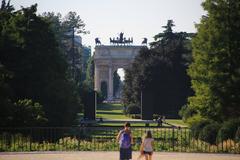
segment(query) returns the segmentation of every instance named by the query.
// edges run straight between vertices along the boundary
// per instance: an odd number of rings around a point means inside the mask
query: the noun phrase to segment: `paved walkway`
[[[15,153],[17,152],[7,153],[3,152],[1,153],[0,154],[0,160],[118,160],[118,152],[21,152]],[[234,154],[215,154],[193,153],[185,153],[163,152],[158,152],[153,154],[153,160],[240,160],[240,155]],[[137,160],[138,152],[134,152],[133,155],[133,160]]]

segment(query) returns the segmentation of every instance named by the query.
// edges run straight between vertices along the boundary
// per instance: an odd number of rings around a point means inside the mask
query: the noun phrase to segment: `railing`
[[[9,151],[114,151],[119,150],[119,145],[116,141],[116,136],[118,131],[123,128],[117,127],[103,127],[44,127],[22,128],[0,128],[0,152]],[[193,138],[191,131],[187,128],[165,127],[133,127],[131,128],[134,140],[133,150],[139,150],[141,142],[141,138],[147,130],[151,130],[155,139],[154,144],[154,151],[166,151],[189,152],[217,152],[236,153],[240,153],[240,144],[235,142],[231,140],[219,142],[219,143],[215,145],[211,145],[207,143]]]

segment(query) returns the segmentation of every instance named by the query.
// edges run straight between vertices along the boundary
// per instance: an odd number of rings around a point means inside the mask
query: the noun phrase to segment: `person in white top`
[[[140,149],[141,154],[138,159],[140,159],[143,154],[145,158],[145,160],[152,160],[153,148],[154,138],[153,140],[151,131],[147,131],[146,135],[143,138],[142,143]]]

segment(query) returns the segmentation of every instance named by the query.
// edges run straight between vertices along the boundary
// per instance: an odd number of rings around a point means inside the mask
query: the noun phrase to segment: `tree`
[[[32,127],[37,126],[42,126],[46,124],[47,120],[45,116],[45,114],[42,107],[43,106],[38,103],[31,102],[33,101],[31,100],[26,99],[22,100],[18,100],[17,102],[14,103],[12,110],[13,109],[12,119],[11,120],[9,126],[13,127],[14,126],[19,126],[23,127],[30,126]]]
[[[13,103],[23,99],[28,99],[33,102],[37,102],[41,104],[48,120],[48,125],[66,126],[72,124],[76,117],[76,113],[80,111],[81,105],[77,88],[73,82],[69,80],[67,72],[67,63],[64,55],[60,52],[58,42],[49,22],[42,17],[36,15],[37,5],[33,5],[14,12],[7,13],[6,11],[0,11],[0,57],[1,63],[13,76],[4,83],[8,84],[13,92],[13,94],[10,98],[11,102]]]
[[[52,32],[53,31],[54,32],[61,49],[63,53],[66,57],[68,64],[68,68],[70,77],[74,80],[77,85],[81,85],[82,81],[81,74],[82,70],[81,65],[82,67],[81,61],[83,49],[81,45],[82,44],[75,44],[76,38],[76,34],[87,34],[90,32],[85,30],[85,24],[78,14],[75,12],[70,11],[67,15],[62,18],[62,15],[59,13],[55,14],[54,12],[47,12],[43,13],[42,17],[51,23]]]
[[[240,70],[239,72],[240,64],[239,62],[240,58],[240,31],[240,1],[226,0],[206,0],[202,5],[205,11],[207,11],[207,15],[202,17],[200,24],[196,26],[198,31],[196,36],[193,40],[193,62],[190,66],[188,73],[192,80],[192,87],[195,93],[196,94],[188,99],[188,107],[193,109],[196,111],[196,115],[222,122],[227,119],[240,116],[240,111],[239,107],[240,101]]]
[[[135,104],[140,105],[141,96],[141,92],[146,92],[152,96],[155,101],[154,104],[154,113],[157,114],[165,115],[169,117],[177,117],[178,110],[187,103],[187,98],[191,93],[190,84],[190,80],[187,75],[186,70],[188,66],[191,55],[191,48],[189,48],[189,34],[184,32],[180,32],[174,33],[172,29],[174,25],[172,20],[169,20],[166,26],[163,26],[165,29],[163,33],[160,33],[155,36],[155,41],[151,43],[150,42],[151,48],[149,49],[145,47],[141,49],[139,55],[135,59],[131,68],[126,71],[124,91],[123,98],[124,96],[124,101],[127,105],[132,103]]]
[[[113,77],[113,94],[115,97],[120,85],[120,80],[121,82],[120,77],[117,72],[118,71],[114,72]]]
[[[12,75],[9,71],[4,68],[4,66],[0,64],[0,112],[0,126],[8,126],[10,123],[12,112],[11,108],[13,104],[11,100],[12,92],[10,87],[8,83],[7,84],[8,79],[11,79]]]
[[[93,90],[94,88],[94,64],[93,57],[90,57],[87,64],[86,79],[84,82],[89,88]]]

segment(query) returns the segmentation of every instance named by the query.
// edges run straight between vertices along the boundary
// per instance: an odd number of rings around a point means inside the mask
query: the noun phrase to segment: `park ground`
[[[97,118],[101,118],[100,117],[107,120],[125,120],[127,121],[129,119],[134,120],[128,116],[124,115],[123,112],[123,108],[124,108],[122,104],[111,104],[103,103],[105,104],[100,104],[97,106],[96,115]],[[181,119],[166,119],[166,122],[173,125],[180,126],[187,126],[186,122],[185,124]],[[144,126],[146,124],[141,124],[137,123],[139,124],[133,124],[133,126],[137,126],[140,125]],[[106,124],[109,125],[117,125],[115,124]]]
[[[0,153],[0,160],[118,160],[119,153],[117,152],[9,152],[2,152],[4,153]],[[196,153],[186,153],[164,152],[155,152],[153,156],[153,160],[240,160],[240,155],[234,154],[218,154]],[[137,157],[139,152],[134,152],[133,155],[133,160],[137,160]]]

